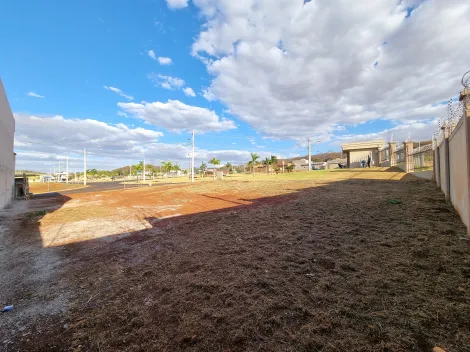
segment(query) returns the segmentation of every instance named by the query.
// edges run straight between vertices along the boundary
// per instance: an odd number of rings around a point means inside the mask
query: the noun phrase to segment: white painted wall
[[[9,104],[6,95],[1,78],[0,81],[0,209],[10,202],[13,194],[15,165],[14,148],[14,139],[15,121]]]
[[[469,177],[466,160],[468,160],[468,154],[466,139],[466,128],[464,118],[462,121],[456,128],[449,139],[449,157],[450,179],[450,199],[455,208],[458,212],[462,220],[467,227],[470,227],[469,210],[469,200],[468,177]],[[443,159],[441,159],[442,164],[444,164]]]

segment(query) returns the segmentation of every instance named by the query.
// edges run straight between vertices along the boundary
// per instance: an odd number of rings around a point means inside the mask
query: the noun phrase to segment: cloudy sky
[[[69,156],[71,168],[82,169],[83,148],[89,151],[89,167],[109,169],[145,159],[153,163],[170,160],[187,167],[190,132],[196,130],[197,164],[214,156],[225,162],[247,162],[251,150],[265,156],[272,154],[287,157],[306,154],[306,136],[315,143],[313,151],[339,150],[343,141],[383,138],[402,141],[410,135],[413,140],[429,139],[436,127],[437,119],[445,113],[448,99],[457,98],[462,74],[470,69],[470,2],[466,0],[380,0],[376,1],[322,0],[204,0],[66,1],[4,0],[2,4],[0,55],[0,74],[16,119],[15,148],[18,168],[46,171]]]

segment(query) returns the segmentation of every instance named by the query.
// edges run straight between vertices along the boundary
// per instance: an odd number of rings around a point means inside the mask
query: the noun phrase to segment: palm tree
[[[277,164],[278,160],[277,156],[271,155],[271,164]]]
[[[230,162],[227,162],[225,165],[225,166],[228,170],[231,175],[233,173],[232,164]]]
[[[294,169],[294,165],[292,164],[288,164],[290,165],[286,166],[286,171],[287,169],[288,173],[292,172]]]
[[[264,161],[263,159],[263,163],[266,167],[266,174],[270,173],[269,172],[269,166],[271,163],[271,158],[267,157],[266,157]]]
[[[162,167],[164,171],[164,172],[168,173],[172,170],[173,166],[172,162],[170,161],[168,162],[162,162]]]
[[[199,169],[201,173],[202,177],[204,177],[205,172],[207,168],[207,165],[203,162],[202,162],[200,167]]]
[[[255,153],[251,152],[250,155],[251,153],[251,159],[253,160],[249,161],[248,165],[250,165],[252,169],[252,173],[254,177],[254,168],[257,163],[258,158],[259,160],[259,155]]]
[[[209,165],[210,164],[214,165],[213,172],[213,176],[215,180],[215,167],[216,165],[220,165],[220,160],[219,160],[214,157],[209,161]]]

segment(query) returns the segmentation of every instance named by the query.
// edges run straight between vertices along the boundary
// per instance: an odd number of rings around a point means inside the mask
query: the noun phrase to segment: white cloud
[[[152,73],[148,77],[153,81],[156,86],[160,86],[166,89],[179,89],[183,87],[185,83],[186,82],[182,79],[175,77]]]
[[[417,141],[430,140],[437,127],[438,123],[436,119],[429,121],[415,121],[408,123],[401,124],[389,129],[374,133],[342,136],[331,144],[340,146],[339,145],[346,142],[374,140],[382,139],[388,142],[393,140],[394,141],[405,142],[410,136],[411,140]]]
[[[151,124],[174,132],[178,132],[195,130],[200,132],[219,131],[234,129],[236,128],[234,122],[228,119],[218,116],[214,111],[199,107],[187,105],[177,100],[168,100],[167,103],[160,102],[146,103],[148,102],[136,103],[118,103],[118,106],[126,112]]]
[[[28,92],[27,95],[31,97],[40,98],[45,98],[45,97],[34,92]]]
[[[139,158],[145,147],[157,143],[159,138],[163,136],[162,132],[141,128],[131,128],[123,124],[110,125],[103,122],[91,119],[67,119],[62,116],[42,117],[20,114],[15,114],[16,127],[15,136],[15,152],[17,152],[17,168],[39,168],[43,163],[46,171],[52,164],[44,164],[45,160],[49,162],[68,155],[72,158],[81,158],[85,147],[92,157],[115,158],[114,165],[125,164],[125,158]],[[81,167],[81,163],[74,163],[72,167]],[[95,168],[103,168],[102,164],[95,164]]]
[[[131,128],[123,124],[111,125],[93,119],[68,119],[62,116],[42,117],[20,114],[15,114],[16,124],[15,149],[17,156],[17,168],[47,172],[61,161],[63,168],[65,159],[69,157],[69,170],[82,172],[83,168],[83,149],[87,148],[87,168],[106,169],[112,169],[136,163],[143,158],[144,151],[147,162],[158,165],[163,160],[178,163],[186,169],[191,146],[187,143],[162,143],[157,140],[164,134],[160,132],[141,128]],[[250,152],[242,150],[218,150],[196,149],[196,165],[200,165],[202,161],[206,162],[213,157],[221,159],[224,163],[228,161],[236,164],[245,163],[250,159]],[[259,152],[262,158],[271,155],[266,152]],[[196,139],[200,140],[204,138],[200,134]]]
[[[153,50],[149,50],[148,55],[154,60],[158,59],[157,58],[155,52]]]
[[[172,9],[179,9],[184,8],[188,6],[188,0],[166,0],[167,4],[168,7]]]
[[[216,96],[211,92],[210,93],[209,89],[203,89],[203,94],[202,94],[205,99],[211,102],[212,101],[216,100]]]
[[[128,95],[124,93],[121,89],[113,87],[108,86],[104,86],[105,89],[112,91],[121,96],[129,100],[133,100],[134,99],[133,96]]]
[[[218,99],[228,107],[232,113],[265,135],[281,139],[299,139],[308,136],[325,140],[333,139],[341,126],[354,125],[377,119],[389,119],[400,125],[407,125],[406,121],[425,121],[440,115],[440,108],[433,106],[458,94],[460,78],[466,69],[459,63],[470,62],[470,52],[464,44],[470,41],[470,3],[466,0],[397,1],[393,0],[356,2],[353,7],[349,1],[324,1],[284,0],[271,1],[193,0],[206,20],[191,52],[206,64],[208,71],[214,78],[203,96],[209,100]],[[411,6],[420,6],[407,18],[407,8]]]
[[[123,117],[128,118],[128,115],[125,113],[121,111],[119,111],[118,110],[117,115]]]
[[[168,65],[172,64],[172,59],[168,57],[158,57],[158,62],[159,60],[160,65]]]
[[[183,89],[183,92],[188,96],[195,97],[196,95],[193,89],[189,87],[187,87]]]

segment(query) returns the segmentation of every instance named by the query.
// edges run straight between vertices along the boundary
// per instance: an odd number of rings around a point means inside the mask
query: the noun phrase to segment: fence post
[[[404,158],[405,168],[405,172],[413,172],[414,170],[414,165],[413,146],[413,142],[409,141],[411,142],[404,142]]]
[[[395,142],[389,142],[389,151],[390,167],[395,166],[396,164],[396,155],[397,143]]]
[[[441,190],[442,188],[445,194],[447,202],[448,201],[450,200],[450,174],[449,143],[449,139],[446,133],[445,136],[440,148],[444,148],[444,160],[439,160],[444,166],[445,179],[445,183],[446,184],[442,185],[442,181],[440,182],[441,184]]]
[[[469,221],[470,221],[470,89],[467,88],[460,92],[459,100],[463,102],[463,117],[464,121],[463,121],[465,129],[465,143],[467,171],[467,196],[466,203],[467,201],[467,206],[466,210]],[[467,234],[470,235],[470,224],[467,228]]]

